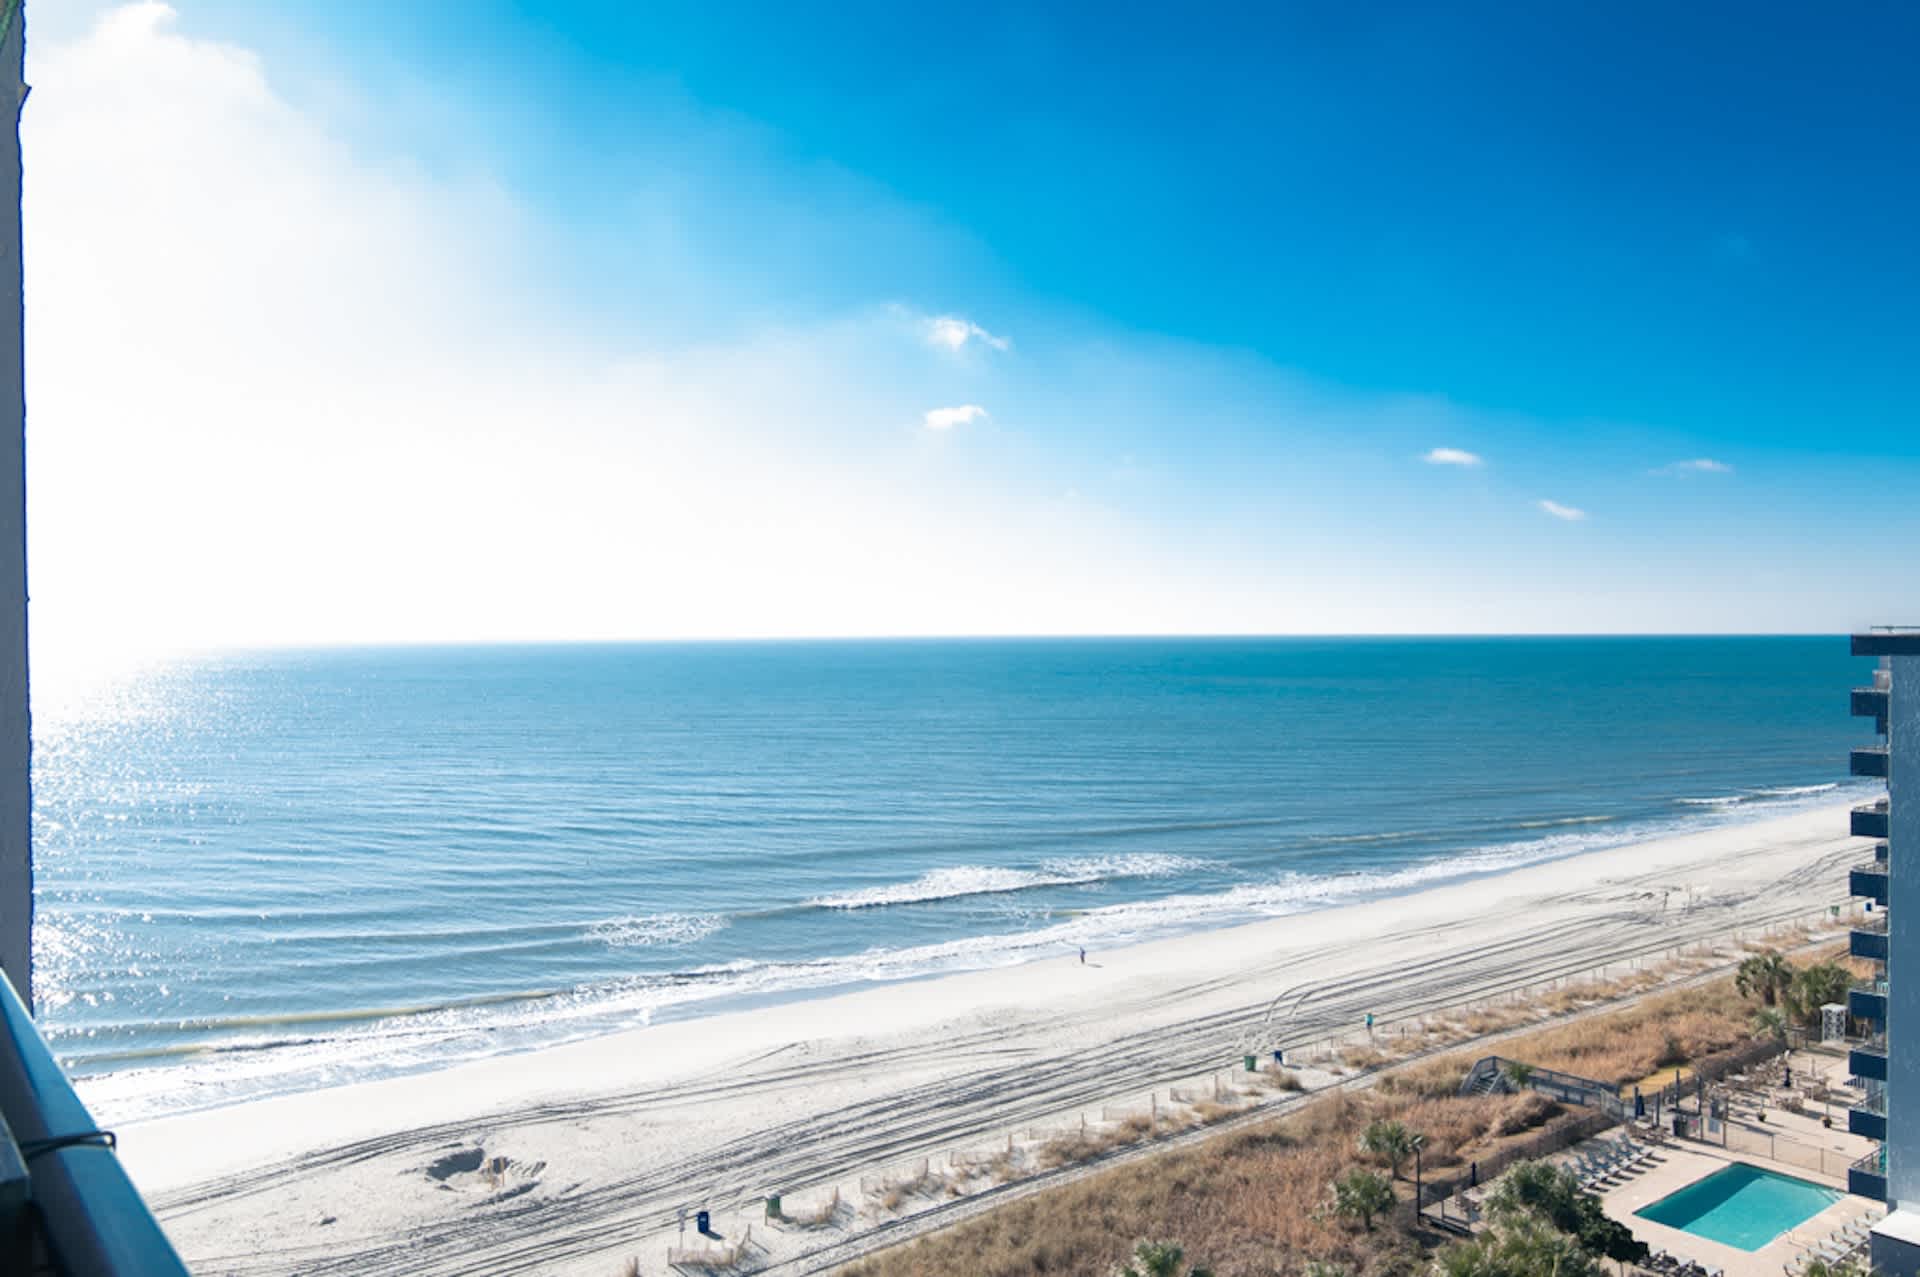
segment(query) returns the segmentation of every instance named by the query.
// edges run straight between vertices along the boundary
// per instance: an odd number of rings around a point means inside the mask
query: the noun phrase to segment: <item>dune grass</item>
[[[1368,1231],[1342,1221],[1329,1209],[1329,1184],[1349,1168],[1376,1164],[1357,1151],[1357,1138],[1370,1120],[1398,1121],[1427,1138],[1422,1162],[1430,1173],[1489,1158],[1503,1146],[1575,1118],[1539,1094],[1462,1098],[1456,1092],[1478,1051],[1462,1051],[1389,1071],[1369,1090],[1331,1094],[1283,1118],[1093,1174],[1030,1196],[907,1246],[880,1253],[843,1270],[847,1277],[939,1277],[960,1272],[985,1277],[1104,1277],[1138,1237],[1178,1237],[1192,1260],[1224,1273],[1299,1273],[1311,1262],[1342,1265],[1357,1277],[1398,1277],[1424,1271],[1427,1257],[1401,1211]],[[1632,1006],[1525,1033],[1500,1044],[1499,1054],[1617,1084],[1645,1076],[1676,1053],[1694,1060],[1751,1040],[1751,1006],[1724,980],[1646,998]],[[1149,1132],[1122,1127],[1052,1141],[1038,1153],[1041,1166],[1061,1166],[1144,1138]],[[1504,1028],[1551,1011],[1539,1002],[1496,1018]],[[1610,985],[1561,991],[1582,998],[1619,996]],[[1403,1202],[1411,1190],[1402,1182],[1395,1189]]]

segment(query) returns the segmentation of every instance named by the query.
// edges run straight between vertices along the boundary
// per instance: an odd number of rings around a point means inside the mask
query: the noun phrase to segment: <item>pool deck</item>
[[[1884,1205],[1848,1195],[1752,1252],[1639,1217],[1635,1212],[1738,1161],[1846,1193],[1845,1166],[1873,1149],[1874,1143],[1844,1130],[1844,1108],[1856,1091],[1845,1075],[1843,1047],[1797,1049],[1792,1056],[1803,1113],[1788,1112],[1786,1101],[1794,1094],[1779,1086],[1753,1086],[1741,1090],[1724,1133],[1725,1146],[1670,1138],[1660,1144],[1657,1159],[1617,1185],[1594,1187],[1606,1214],[1624,1225],[1653,1249],[1723,1271],[1727,1277],[1776,1277],[1811,1248],[1827,1242],[1842,1225],[1884,1215]],[[1816,1080],[1832,1088],[1830,1103],[1807,1100],[1804,1083]],[[1820,1120],[1830,1110],[1841,1122],[1830,1129]]]
[[[1780,1277],[1784,1267],[1804,1250],[1828,1237],[1841,1225],[1869,1216],[1875,1204],[1861,1198],[1847,1196],[1755,1251],[1746,1251],[1640,1217],[1635,1212],[1738,1161],[1840,1190],[1845,1186],[1834,1178],[1785,1163],[1748,1155],[1732,1155],[1707,1146],[1669,1142],[1649,1168],[1618,1186],[1600,1191],[1605,1214],[1623,1224],[1655,1251],[1663,1251],[1725,1272],[1728,1277]]]

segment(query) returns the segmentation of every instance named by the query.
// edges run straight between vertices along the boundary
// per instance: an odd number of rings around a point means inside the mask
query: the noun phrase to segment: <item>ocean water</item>
[[[375,649],[259,654],[182,662],[88,689],[36,686],[37,984],[48,1033],[104,1120],[121,1120],[440,1065],[815,990],[1005,964],[1309,909],[1847,797],[1848,688],[1867,674],[1840,639],[1213,640],[738,643]]]

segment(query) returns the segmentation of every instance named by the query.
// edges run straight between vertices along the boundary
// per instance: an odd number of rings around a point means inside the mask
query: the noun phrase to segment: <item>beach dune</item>
[[[414,1076],[277,1098],[133,1125],[119,1132],[124,1161],[196,1273],[616,1273],[630,1254],[656,1272],[695,1209],[715,1211],[716,1231],[735,1242],[750,1223],[757,1255],[778,1271],[813,1271],[839,1242],[892,1218],[877,1208],[854,1213],[859,1177],[1121,1104],[1257,1054],[1360,1031],[1370,1013],[1381,1030],[1437,1010],[1743,933],[1751,937],[1847,903],[1846,867],[1864,854],[1839,807],[1628,846],[1337,908],[1115,950],[902,984],[660,1026]],[[839,1185],[848,1204],[840,1228],[781,1232],[759,1220],[764,1195],[824,1200]]]

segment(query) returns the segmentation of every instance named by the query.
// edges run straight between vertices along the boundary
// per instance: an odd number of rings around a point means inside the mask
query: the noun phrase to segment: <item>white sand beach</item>
[[[959,1148],[989,1146],[1024,1128],[1069,1122],[1238,1062],[1241,1056],[1357,1031],[1371,1012],[1381,1033],[1437,1010],[1739,934],[1749,937],[1847,901],[1846,867],[1869,856],[1868,843],[1847,837],[1843,807],[1603,851],[1389,898],[1105,952],[890,986],[637,1030],[524,1055],[138,1124],[119,1132],[125,1162],[196,1273],[466,1274],[540,1272],[614,1275],[634,1255],[645,1273],[661,1272],[682,1211],[712,1209],[716,1231],[735,1241],[750,1224],[756,1257],[772,1272],[814,1272],[846,1253],[832,1249],[895,1218],[867,1203],[831,1230],[779,1230],[760,1219],[764,1194],[814,1202],[836,1187],[856,1203],[859,1177]]]

